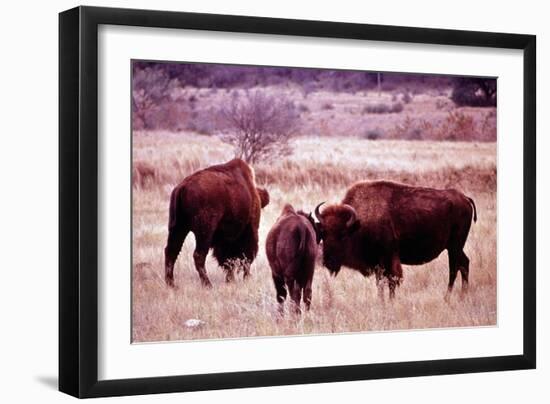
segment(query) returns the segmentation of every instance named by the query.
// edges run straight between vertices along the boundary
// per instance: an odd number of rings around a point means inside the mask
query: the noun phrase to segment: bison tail
[[[179,190],[180,189],[176,188],[171,192],[169,211],[169,230],[174,229],[177,225],[177,220],[178,200]]]
[[[473,208],[473,221],[476,222],[477,222],[477,215],[476,206],[473,199],[468,197],[467,198],[471,204]]]
[[[306,245],[307,233],[303,226],[300,226],[298,232],[299,242],[298,246],[298,250],[301,256],[303,254],[306,248]]]

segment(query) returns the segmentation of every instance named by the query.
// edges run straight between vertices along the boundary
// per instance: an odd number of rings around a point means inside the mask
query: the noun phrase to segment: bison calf
[[[312,283],[316,257],[318,240],[315,224],[312,216],[300,211],[296,212],[290,204],[284,206],[280,216],[269,232],[266,241],[266,253],[272,271],[272,275],[276,291],[276,297],[279,304],[279,312],[283,315],[283,304],[287,295],[287,288],[294,305],[295,313],[301,313],[300,304],[302,293],[306,311],[310,308],[312,293]]]

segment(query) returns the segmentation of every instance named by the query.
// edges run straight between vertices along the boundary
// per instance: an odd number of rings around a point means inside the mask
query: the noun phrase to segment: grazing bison
[[[384,276],[387,278],[391,297],[395,296],[395,288],[403,277],[401,264],[418,265],[426,263],[436,258],[444,250],[448,250],[449,264],[449,274],[448,293],[451,293],[458,269],[461,273],[464,292],[468,283],[469,261],[463,250],[470,228],[472,219],[477,220],[476,208],[473,200],[453,189],[443,190],[409,186],[388,181],[358,182],[348,190],[341,204],[328,206],[320,212],[321,203],[314,209],[319,222],[319,228],[323,242],[323,263],[333,275],[337,275],[343,265],[359,271],[366,276],[376,272],[377,282]]]
[[[269,192],[255,186],[254,173],[250,166],[240,159],[235,159],[223,164],[217,165],[198,171],[184,179],[172,192],[170,200],[168,234],[167,244],[165,250],[165,281],[170,286],[174,286],[173,270],[175,262],[187,235],[190,231],[194,233],[196,240],[196,246],[193,256],[195,265],[203,285],[211,286],[205,267],[205,259],[211,247],[218,262],[226,272],[226,280],[230,281],[234,278],[232,269],[235,259],[244,259],[244,277],[248,277],[250,264],[257,254],[258,246],[258,230],[261,209],[269,203]]]
[[[272,271],[272,275],[276,291],[276,297],[279,304],[279,312],[283,315],[283,304],[287,294],[287,288],[294,305],[295,313],[300,313],[300,303],[302,292],[306,311],[310,308],[312,293],[311,289],[319,239],[317,235],[315,223],[311,215],[300,211],[296,212],[291,205],[286,204],[280,216],[267,235],[266,244],[266,253]]]

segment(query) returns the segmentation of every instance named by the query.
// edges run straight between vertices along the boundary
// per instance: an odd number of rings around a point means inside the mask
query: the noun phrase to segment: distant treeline
[[[177,79],[181,86],[190,86],[200,88],[232,88],[237,87],[244,88],[292,83],[302,87],[305,93],[320,90],[326,90],[342,92],[349,91],[351,92],[378,88],[383,91],[404,90],[412,91],[430,88],[436,89],[449,88],[454,84],[451,76],[427,74],[397,73],[386,73],[309,68],[273,67],[210,64],[180,63],[165,63],[141,61],[134,61],[133,66],[134,74],[138,71],[146,69],[156,70],[166,76],[169,80]]]

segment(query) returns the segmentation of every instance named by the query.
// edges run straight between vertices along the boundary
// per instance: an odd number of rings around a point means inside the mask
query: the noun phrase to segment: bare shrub
[[[475,123],[473,117],[459,111],[451,111],[447,116],[445,120],[439,129],[439,139],[444,140],[461,140],[461,141],[474,139],[476,131]]]
[[[304,99],[305,97],[306,99],[309,95],[310,94],[316,91],[317,91],[317,85],[315,82],[311,81],[306,81],[308,82],[303,83],[301,87],[302,89]]]
[[[403,111],[404,107],[402,103],[398,102],[391,105],[380,103],[372,104],[365,106],[362,112],[363,114],[367,113],[376,114],[399,113]]]
[[[399,113],[403,111],[404,109],[404,108],[403,104],[398,102],[398,103],[393,104],[390,112],[393,113]]]
[[[435,105],[438,110],[450,110],[454,108],[454,103],[447,98],[438,98]]]
[[[190,115],[187,121],[186,125],[186,129],[202,134],[211,135],[215,133],[219,126],[217,112],[212,108],[208,109],[198,109],[193,111]]]
[[[371,129],[367,130],[365,134],[364,133],[364,138],[370,140],[376,140],[380,139],[384,137],[384,132],[379,128],[374,128],[376,129]]]
[[[236,156],[252,164],[278,156],[287,155],[291,152],[288,142],[291,136],[295,134],[299,125],[299,113],[293,103],[283,96],[274,97],[258,91],[248,91],[242,96],[232,98],[227,107],[221,110],[221,116],[225,129],[220,136],[223,141],[234,146]]]
[[[132,93],[133,125],[134,129],[151,129],[158,128],[157,124],[154,120],[159,111],[162,110],[161,105],[169,99],[171,89],[178,85],[177,80],[171,79],[163,68],[147,67],[146,68],[134,70],[132,80]]]
[[[496,110],[494,109],[486,114],[481,124],[481,139],[488,141],[492,141],[496,140],[497,128],[496,114]]]
[[[302,113],[309,113],[310,111],[309,107],[303,103],[299,105],[298,108],[301,114]]]
[[[148,163],[142,161],[138,161],[133,163],[132,178],[132,182],[133,186],[144,187],[155,182],[157,177],[157,173],[154,167]]]
[[[185,123],[188,119],[189,111],[187,105],[182,103],[165,101],[159,105],[153,106],[144,111],[143,116],[146,125],[142,128],[134,127],[134,129],[163,129],[173,131],[180,131],[185,129]]]
[[[408,104],[411,102],[412,102],[413,96],[408,92],[407,92],[402,95],[402,99],[403,103]]]
[[[427,137],[426,134],[430,133],[434,130],[432,124],[425,120],[415,120],[408,115],[403,122],[396,125],[393,129],[389,131],[389,137],[395,139],[417,140],[421,140]]]
[[[389,137],[395,139],[420,140],[424,139],[450,141],[471,141],[475,139],[492,140],[496,139],[496,118],[489,113],[482,122],[476,123],[473,116],[461,111],[450,111],[441,122],[434,122],[423,119],[414,119],[409,116],[401,123],[396,124],[389,132]]]
[[[390,109],[389,105],[381,103],[376,103],[378,104],[371,104],[364,107],[362,112],[363,114],[367,113],[376,114],[389,113]]]

